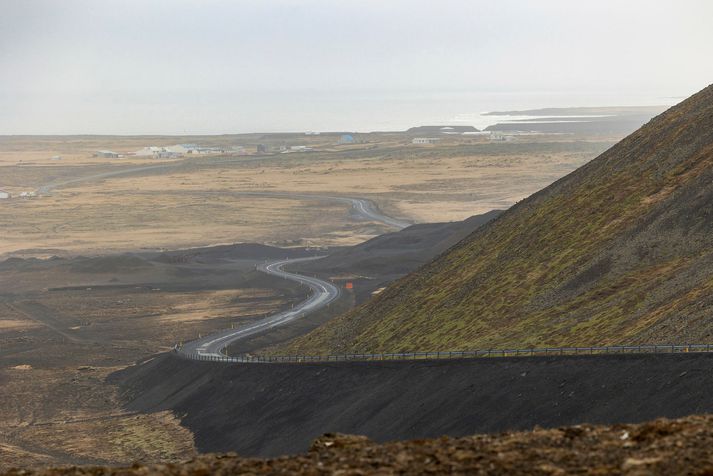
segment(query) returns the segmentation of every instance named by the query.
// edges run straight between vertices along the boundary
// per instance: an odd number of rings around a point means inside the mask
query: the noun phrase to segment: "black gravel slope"
[[[198,448],[202,451],[235,451],[244,456],[269,456],[306,451],[313,439],[326,432],[362,434],[378,441],[432,437],[443,435],[459,436],[477,433],[588,423],[620,423],[713,412],[713,355],[702,354],[503,358],[484,360],[310,364],[231,365],[188,361],[165,354],[112,375],[110,381],[119,385],[129,409],[146,412],[169,409],[181,416],[183,424],[194,432]]]

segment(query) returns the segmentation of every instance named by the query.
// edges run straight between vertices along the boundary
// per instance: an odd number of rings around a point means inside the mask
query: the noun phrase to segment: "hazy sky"
[[[274,0],[224,1],[0,0],[0,134],[65,133],[211,133],[301,130],[362,130],[392,128],[434,121],[451,122],[491,108],[673,103],[713,82],[713,2],[706,0],[647,1],[567,0],[508,1],[448,0]]]

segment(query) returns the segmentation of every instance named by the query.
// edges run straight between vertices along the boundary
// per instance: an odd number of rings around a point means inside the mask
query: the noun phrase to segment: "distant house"
[[[0,190],[0,199],[9,199],[11,198],[11,194],[2,190]]]
[[[267,145],[265,144],[258,144],[256,150],[258,154],[264,153],[268,153],[269,149]]]
[[[56,161],[62,160],[62,157],[58,155],[55,155],[50,158],[51,160]]]
[[[412,139],[412,144],[417,144],[421,145],[426,144],[434,144],[436,143],[441,139],[437,138],[426,137],[424,138],[416,138]]]
[[[342,144],[351,144],[355,142],[355,141],[354,137],[350,134],[345,134],[340,136],[339,143]]]
[[[94,157],[107,158],[119,158],[122,156],[121,155],[115,152],[108,150],[99,150],[94,153]]]
[[[165,150],[163,147],[148,146],[141,149],[135,152],[135,156],[146,157],[153,157],[158,156],[161,152]]]

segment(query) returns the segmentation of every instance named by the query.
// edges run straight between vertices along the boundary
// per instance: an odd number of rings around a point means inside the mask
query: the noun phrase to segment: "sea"
[[[528,117],[484,116],[485,112],[518,110],[558,107],[648,106],[666,106],[675,104],[696,91],[619,92],[575,91],[387,91],[374,90],[344,91],[301,90],[297,91],[265,91],[248,92],[174,91],[135,93],[118,92],[88,95],[15,97],[6,99],[5,107],[0,112],[0,134],[171,134],[175,135],[271,132],[342,131],[356,132],[398,131],[421,125],[470,125],[480,129],[507,119],[524,119]]]

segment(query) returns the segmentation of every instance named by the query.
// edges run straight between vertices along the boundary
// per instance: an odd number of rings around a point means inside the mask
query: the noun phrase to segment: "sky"
[[[278,131],[336,130],[357,131],[396,129],[427,123],[462,123],[483,111],[543,107],[672,104],[713,82],[713,2],[706,0],[645,1],[497,0],[262,0],[240,1],[196,0],[0,0],[0,134],[209,134]]]

